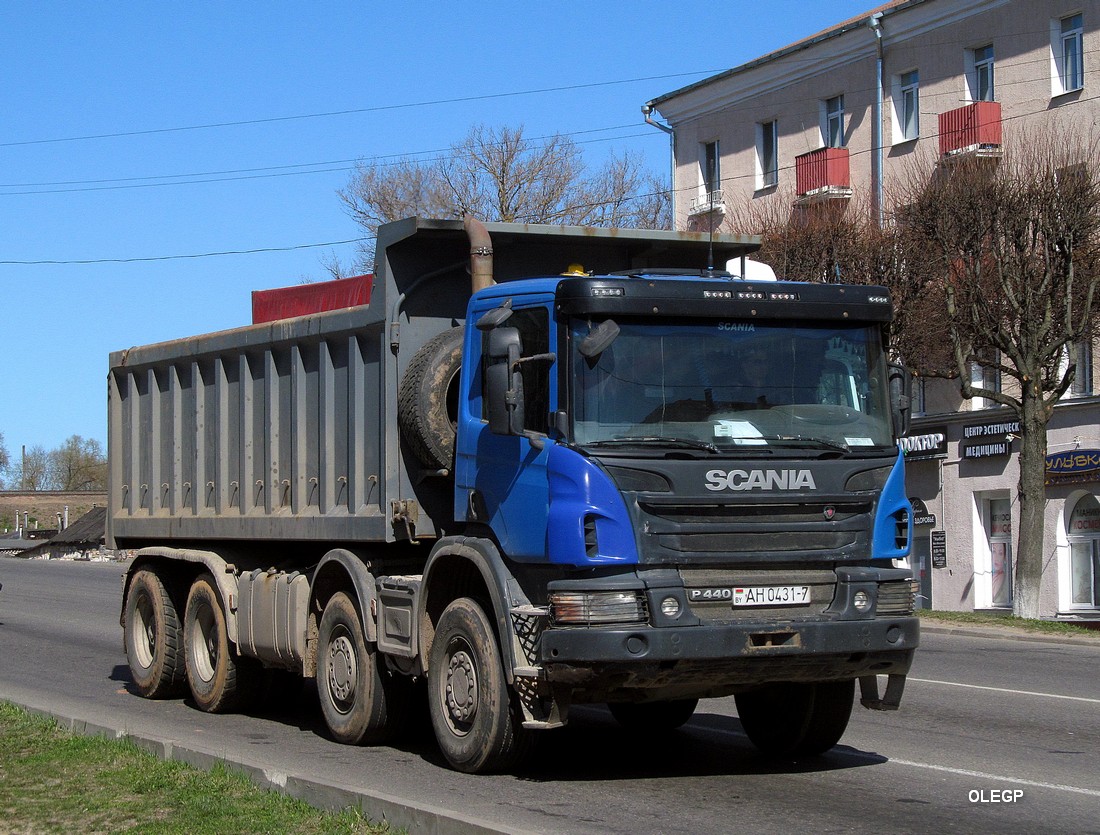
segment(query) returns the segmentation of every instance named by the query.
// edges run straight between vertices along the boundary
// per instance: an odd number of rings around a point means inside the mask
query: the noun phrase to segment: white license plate
[[[736,606],[767,606],[804,605],[810,602],[809,586],[759,586],[734,588],[732,604]]]

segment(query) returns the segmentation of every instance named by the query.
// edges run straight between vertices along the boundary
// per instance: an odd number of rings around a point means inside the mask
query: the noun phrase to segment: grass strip
[[[162,760],[126,741],[79,735],[63,729],[52,719],[32,715],[9,703],[0,702],[0,833],[177,833],[190,835],[240,833],[347,833],[351,835],[378,835],[396,830],[365,820],[356,809],[331,814],[275,791],[258,788],[245,776],[218,765],[206,772],[179,762]]]
[[[946,624],[1017,628],[1036,633],[1043,633],[1100,638],[1100,632],[1075,623],[1021,618],[1008,614],[997,614],[978,612],[963,612],[932,610],[917,610],[918,616],[924,621]]]

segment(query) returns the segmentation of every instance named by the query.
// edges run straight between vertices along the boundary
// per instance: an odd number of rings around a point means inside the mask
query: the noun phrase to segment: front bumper
[[[542,632],[536,652],[550,683],[574,690],[576,701],[596,701],[614,692],[637,691],[651,698],[709,697],[728,694],[769,682],[841,680],[873,675],[906,675],[919,642],[919,621],[915,616],[858,620],[758,621],[730,624],[671,627],[551,627]]]

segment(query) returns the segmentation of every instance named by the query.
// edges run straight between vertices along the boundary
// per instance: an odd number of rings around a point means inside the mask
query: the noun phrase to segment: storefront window
[[[1100,607],[1100,503],[1095,496],[1087,495],[1078,501],[1067,519],[1067,533],[1069,538],[1071,555],[1071,599],[1073,607],[1092,608]]]
[[[1002,499],[990,499],[988,503],[988,529],[991,558],[992,607],[1012,607],[1012,594],[1011,511],[1009,498]]]

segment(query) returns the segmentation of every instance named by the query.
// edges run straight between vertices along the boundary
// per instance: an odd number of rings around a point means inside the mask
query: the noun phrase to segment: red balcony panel
[[[1002,129],[1001,104],[997,102],[980,101],[939,115],[939,138],[941,155],[948,155],[973,147],[999,147],[1002,143]]]
[[[799,195],[833,189],[842,190],[850,190],[850,177],[849,152],[847,148],[826,147],[796,157],[796,188]]]

